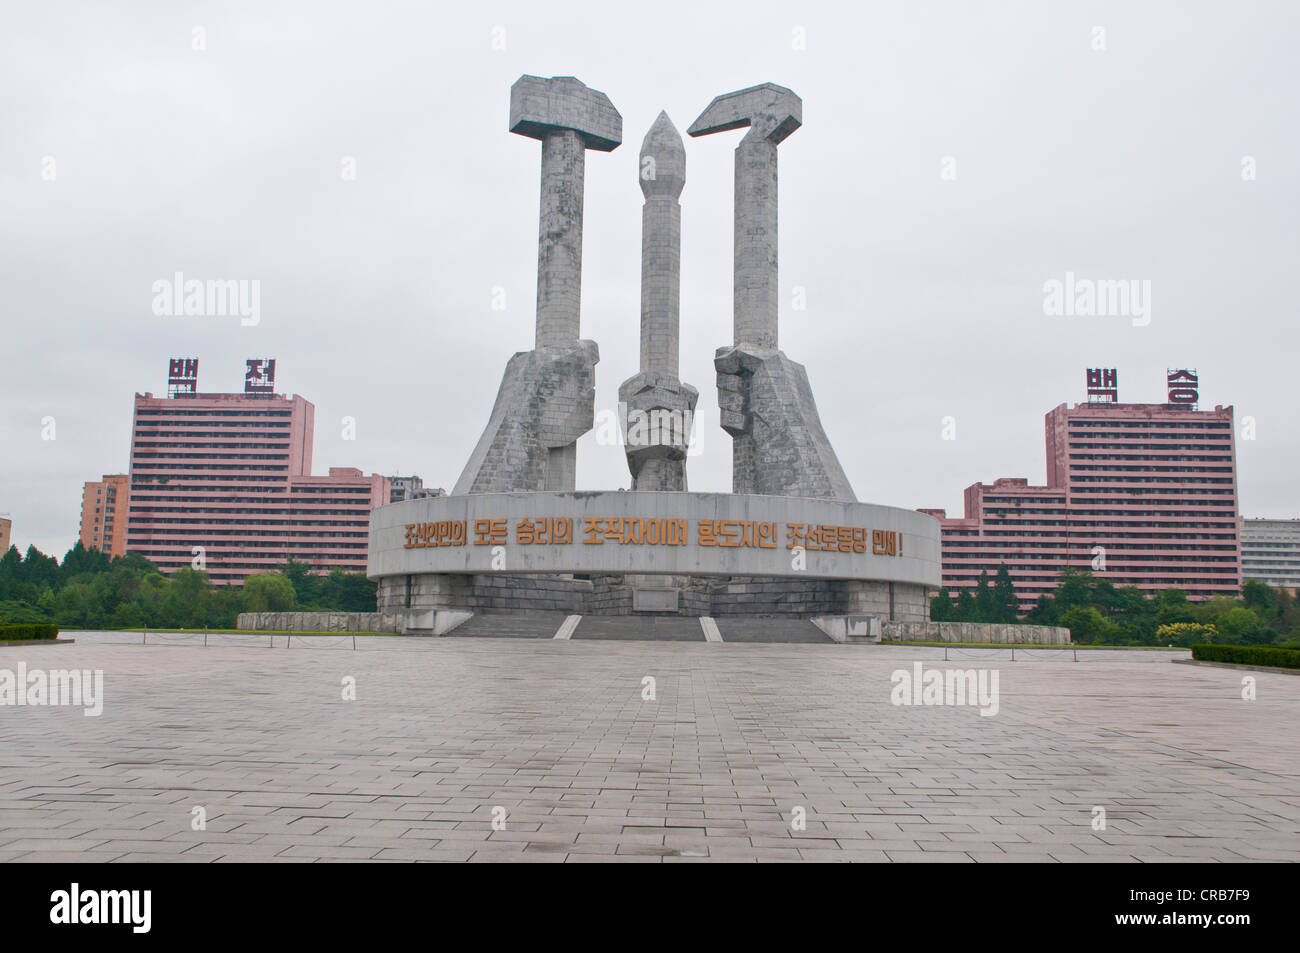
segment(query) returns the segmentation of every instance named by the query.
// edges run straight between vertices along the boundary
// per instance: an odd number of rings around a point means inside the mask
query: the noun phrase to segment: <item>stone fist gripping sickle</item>
[[[604,93],[590,89],[573,77],[544,78],[524,75],[511,89],[510,131],[542,142],[536,329],[535,350],[517,353],[509,360],[488,425],[453,490],[453,494],[576,489],[576,440],[594,425],[594,366],[600,358],[596,342],[579,339],[585,150],[611,151],[621,144],[622,118]]]

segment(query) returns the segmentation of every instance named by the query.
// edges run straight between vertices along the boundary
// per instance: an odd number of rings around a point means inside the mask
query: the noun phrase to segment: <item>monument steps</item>
[[[699,616],[603,616],[583,615],[569,636],[571,640],[657,641],[708,642]],[[713,619],[722,642],[748,643],[835,644],[833,640],[808,620],[790,617],[756,617],[749,618],[737,617]],[[448,633],[446,637],[513,638],[553,639],[569,617],[565,612],[533,611],[528,613],[510,612],[480,612]]]
[[[833,640],[811,622],[805,619],[768,617],[744,618],[715,618],[723,642],[812,643],[835,644]]]
[[[530,638],[552,639],[569,614],[563,612],[535,611],[526,613],[494,613],[488,612],[476,613],[473,617],[450,631],[446,637]]]
[[[592,640],[598,639],[613,640],[686,641],[705,642],[705,636],[698,617],[672,616],[584,616],[572,636],[573,639]]]

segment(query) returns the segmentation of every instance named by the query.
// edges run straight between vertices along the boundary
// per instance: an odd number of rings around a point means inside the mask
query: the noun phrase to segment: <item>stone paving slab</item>
[[[104,674],[104,714],[93,718],[72,707],[0,707],[0,861],[506,862],[911,862],[1300,861],[1300,683],[1281,675],[1255,672],[1257,700],[1242,701],[1240,672],[1171,664],[1168,653],[1098,653],[1076,663],[1069,656],[970,652],[949,661],[925,647],[471,639],[359,638],[357,650],[279,642],[201,647],[201,641],[141,645],[127,634],[77,633],[77,643],[54,653],[16,648],[0,658],[0,667],[100,669]],[[998,713],[987,717],[976,707],[891,705],[892,674],[918,660],[928,669],[982,669],[999,674]],[[1095,807],[1106,809],[1106,829],[1093,830]],[[348,679],[355,679],[355,701],[342,698]]]

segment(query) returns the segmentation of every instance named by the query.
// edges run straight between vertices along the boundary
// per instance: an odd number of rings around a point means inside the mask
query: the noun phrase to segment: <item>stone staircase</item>
[[[551,639],[564,621],[568,613],[545,611],[525,613],[478,613],[448,633],[448,637],[479,637]]]
[[[733,617],[715,619],[718,629],[724,643],[818,643],[833,644],[833,640],[809,621],[802,619],[766,618],[742,618]]]
[[[572,639],[642,640],[659,641],[685,641],[704,642],[705,636],[698,617],[666,616],[584,616],[573,634]]]
[[[569,636],[573,640],[657,641],[706,642],[707,638],[698,616],[582,616]],[[554,639],[569,614],[562,612],[536,611],[525,614],[482,612],[450,631],[447,637]],[[732,618],[714,619],[722,643],[834,643],[832,639],[807,620],[788,618]]]

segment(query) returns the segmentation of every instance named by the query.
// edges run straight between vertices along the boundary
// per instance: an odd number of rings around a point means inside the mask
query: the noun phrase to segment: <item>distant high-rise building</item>
[[[388,477],[390,484],[390,502],[397,502],[408,499],[415,490],[422,489],[423,485],[422,478],[414,475],[405,477],[393,475]]]
[[[1295,590],[1300,588],[1300,519],[1277,519],[1251,518],[1241,520],[1242,578],[1259,580],[1275,587]]]
[[[1184,589],[1192,599],[1237,595],[1241,582],[1233,407],[1202,411],[1179,404],[1126,404],[1096,401],[1071,407],[1061,404],[1046,415],[1047,485],[1031,487],[1026,479],[1000,479],[991,484],[976,483],[965,490],[965,518],[948,518],[944,510],[922,510],[941,519],[942,584],[954,595],[974,588],[982,571],[992,578],[1001,564],[1007,565],[1023,611],[1032,607],[1039,596],[1053,592],[1060,571],[1067,566],[1088,571],[1118,587],[1135,586],[1148,592],[1169,588]]]
[[[248,574],[271,571],[291,558],[321,573],[333,569],[365,571],[370,510],[389,501],[389,481],[381,475],[365,476],[360,469],[331,467],[328,476],[311,476],[314,406],[302,397],[266,393],[260,383],[245,393],[186,393],[167,398],[137,394],[134,403],[126,548],[155,562],[165,573],[188,565],[204,569],[217,584],[241,583]]]
[[[388,477],[391,489],[389,502],[397,502],[405,500],[447,495],[443,488],[431,489],[424,488],[422,478],[414,475],[409,477],[395,476]]]
[[[122,556],[125,552],[129,479],[127,474],[103,475],[101,481],[88,481],[84,484],[81,510],[79,539],[85,549],[97,549],[109,556]]]
[[[11,537],[12,523],[11,519],[4,517],[0,517],[0,556],[7,552],[11,545]]]

